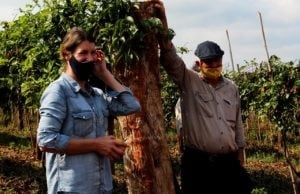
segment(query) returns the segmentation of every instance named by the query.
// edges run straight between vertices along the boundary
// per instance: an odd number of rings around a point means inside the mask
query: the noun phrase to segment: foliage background
[[[138,60],[139,52],[147,48],[143,43],[143,37],[150,33],[159,30],[160,24],[156,19],[151,18],[142,22],[133,20],[139,5],[128,0],[116,0],[112,1],[100,0],[60,0],[54,1],[46,0],[40,1],[34,0],[31,5],[27,5],[26,9],[21,10],[22,14],[16,21],[1,23],[0,39],[5,41],[0,41],[0,91],[1,125],[16,127],[25,130],[26,134],[24,138],[31,141],[27,147],[34,148],[34,130],[38,119],[37,114],[40,96],[47,85],[58,77],[62,67],[58,52],[61,41],[66,32],[73,26],[80,26],[95,35],[97,44],[105,53],[109,53],[107,61],[112,64],[117,64],[122,59],[128,66],[133,60]],[[300,61],[283,62],[278,56],[271,56],[270,61],[258,63],[254,60],[246,63],[236,72],[229,72],[225,75],[235,81],[239,88],[242,102],[243,119],[246,124],[252,114],[256,115],[256,119],[262,123],[269,123],[270,133],[255,131],[252,137],[249,126],[246,126],[248,138],[252,140],[249,145],[254,148],[253,155],[257,154],[259,150],[263,150],[266,141],[272,143],[271,155],[278,152],[282,156],[282,150],[276,148],[277,133],[281,132],[289,138],[290,147],[297,145],[300,132],[295,116],[299,111]],[[175,144],[174,107],[178,97],[177,88],[162,69],[161,80],[161,93],[165,115],[165,121],[167,132]],[[14,136],[5,131],[1,133],[1,137],[6,137],[0,141],[0,145],[10,147],[16,152]],[[291,150],[291,155],[295,164],[299,163],[300,152],[297,148],[296,151]],[[4,159],[1,152],[1,166],[8,166],[12,161]],[[1,176],[9,174],[8,170],[0,169]],[[268,72],[267,63],[272,65],[272,73]],[[268,136],[272,136],[272,140],[268,141]],[[256,138],[260,132],[262,137]],[[15,121],[19,122],[12,126]],[[31,169],[29,174],[34,173]],[[1,142],[11,142],[6,144]],[[17,160],[17,156],[13,158]],[[258,182],[258,186],[262,187]]]

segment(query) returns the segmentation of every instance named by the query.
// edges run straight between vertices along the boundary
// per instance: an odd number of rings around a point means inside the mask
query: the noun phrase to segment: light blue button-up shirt
[[[129,89],[120,93],[116,92],[109,95],[97,88],[91,88],[88,93],[81,91],[78,83],[64,72],[59,79],[50,84],[44,92],[41,99],[40,118],[37,135],[37,141],[39,146],[49,148],[53,148],[57,150],[61,150],[61,154],[57,153],[46,153],[46,172],[48,193],[53,194],[58,192],[88,194],[102,194],[111,193],[113,186],[109,158],[94,153],[71,155],[64,154],[64,150],[69,142],[70,138],[94,138],[106,135],[107,123],[107,117],[110,115],[118,116],[119,115],[127,115],[140,109],[140,105],[134,97]]]

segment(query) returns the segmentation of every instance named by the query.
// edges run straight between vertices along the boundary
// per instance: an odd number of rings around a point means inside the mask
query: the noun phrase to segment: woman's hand
[[[106,65],[105,59],[105,55],[103,51],[99,50],[96,50],[96,58],[95,62],[94,71],[99,78],[100,75],[100,78],[102,74],[107,72],[108,71]]]
[[[94,75],[100,79],[109,87],[114,90],[118,92],[124,91],[125,89],[114,77],[111,72],[107,69],[107,66],[105,60],[105,56],[104,52],[100,50],[96,50],[96,57],[94,69]]]
[[[107,157],[111,160],[116,160],[121,158],[124,154],[127,144],[124,142],[120,140],[117,140],[115,137],[111,136],[107,136],[103,137],[100,137],[96,138],[97,145],[95,150],[98,154],[103,155]]]

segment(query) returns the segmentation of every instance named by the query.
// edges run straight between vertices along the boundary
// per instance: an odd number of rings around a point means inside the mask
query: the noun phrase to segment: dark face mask
[[[91,75],[93,70],[94,62],[80,62],[77,60],[76,60],[74,56],[72,56],[69,61],[72,69],[79,80],[84,81],[84,80],[86,81],[89,77],[89,75]]]

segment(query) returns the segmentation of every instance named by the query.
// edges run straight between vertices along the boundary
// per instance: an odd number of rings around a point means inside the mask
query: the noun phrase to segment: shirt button
[[[221,117],[219,117],[219,120],[221,120]]]
[[[223,133],[225,132],[221,131],[221,135],[225,134]]]

